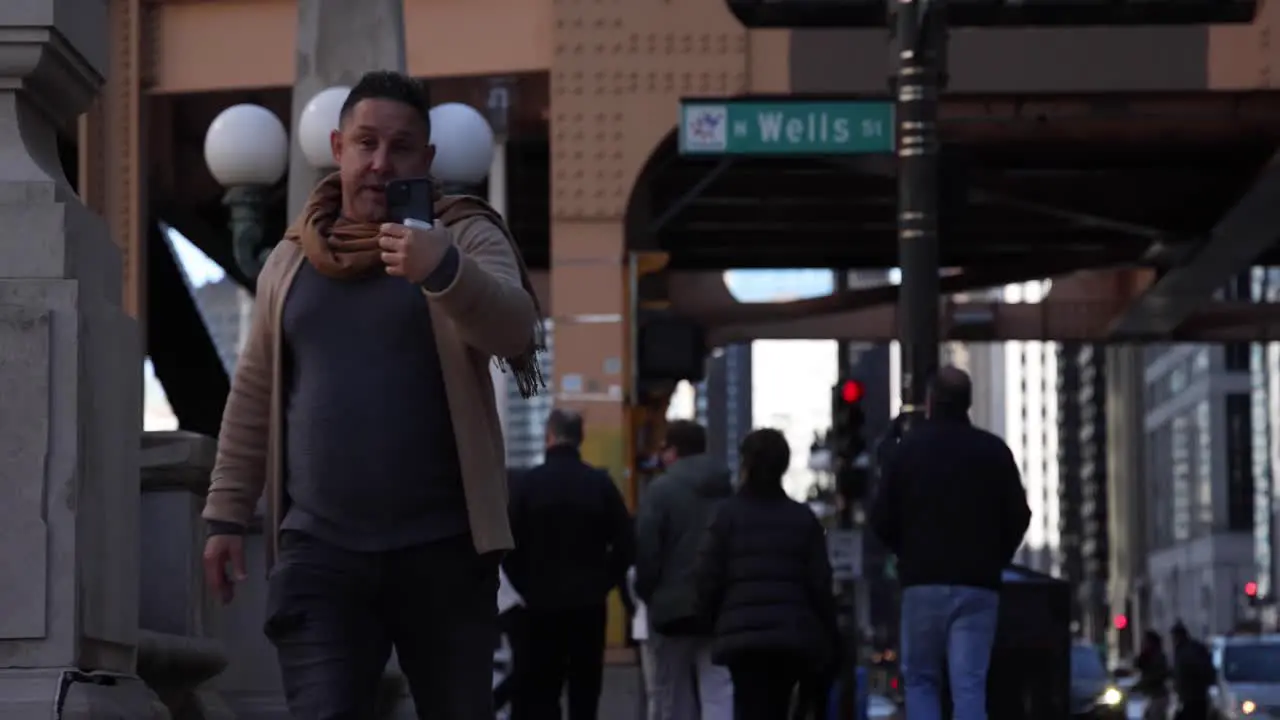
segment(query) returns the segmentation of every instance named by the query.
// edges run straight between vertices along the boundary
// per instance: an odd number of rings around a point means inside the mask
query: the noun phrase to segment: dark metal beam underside
[[[147,290],[149,301],[147,305],[147,350],[157,378],[163,386],[170,405],[182,429],[211,436],[218,435],[222,413],[229,390],[228,375],[171,248],[157,225],[148,234]]]
[[[1208,235],[1208,240],[1182,264],[1166,273],[1132,303],[1111,326],[1111,333],[1120,338],[1164,337],[1171,334],[1218,290],[1222,288],[1234,277],[1246,271],[1275,246],[1280,237],[1280,163],[1274,163],[1262,172],[1257,181],[1221,219]]]
[[[1280,132],[1259,119],[1280,121],[1280,102],[1260,102],[1256,95],[1153,93],[1103,96],[964,97],[949,101],[943,112],[943,264],[1017,263],[1048,254],[1076,259],[1092,255],[1098,266],[1118,263],[1166,268],[1195,249],[1247,188],[1280,140]],[[672,158],[649,178],[648,200],[662,223],[642,243],[671,253],[672,268],[705,269],[720,267],[893,267],[896,185],[892,160],[878,155],[837,158]]]

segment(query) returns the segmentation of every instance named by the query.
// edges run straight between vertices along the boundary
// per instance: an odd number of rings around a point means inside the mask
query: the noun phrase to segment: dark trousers
[[[476,555],[469,537],[464,536],[412,548],[382,553],[360,553],[343,550],[301,533],[287,532],[282,534],[280,553],[269,577],[266,634],[276,648],[290,714],[296,720],[364,720],[374,717],[379,682],[394,646],[421,720],[493,720],[494,714],[492,688],[493,656],[497,641],[497,611],[498,557]]]
[[[569,720],[597,720],[601,692],[606,624],[606,608],[603,603],[592,607],[551,610],[528,609],[521,620],[514,645],[515,693],[512,698],[512,720],[558,720],[562,719],[561,694],[567,694]]]
[[[773,657],[763,655],[749,660],[730,664],[729,669],[733,684],[734,710],[734,720],[787,720],[790,709],[792,694],[801,676],[795,660],[784,655]]]
[[[1182,697],[1180,700],[1180,706],[1175,715],[1176,720],[1206,720],[1209,716],[1209,702],[1206,694],[1198,694],[1188,697]]]
[[[804,674],[799,681],[797,692],[797,703],[791,715],[792,720],[826,720],[831,692],[835,679],[836,672],[823,670]]]

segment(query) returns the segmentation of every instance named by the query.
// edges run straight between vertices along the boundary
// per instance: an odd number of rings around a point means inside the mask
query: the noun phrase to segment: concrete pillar
[[[1106,394],[1108,490],[1110,564],[1109,601],[1112,614],[1126,613],[1126,600],[1133,600],[1132,607],[1137,615],[1139,592],[1146,575],[1146,530],[1144,461],[1145,418],[1143,349],[1140,345],[1109,346],[1106,351]],[[1108,618],[1109,646],[1114,654],[1118,648],[1118,632]],[[1143,629],[1131,618],[1131,637],[1138,638]]]
[[[107,63],[107,4],[102,0],[9,0],[0,3],[0,186],[0,434],[0,664],[0,718],[166,718],[166,713],[153,694],[134,676],[138,635],[139,438],[141,431],[141,358],[136,324],[121,308],[121,258],[102,219],[87,211],[63,175],[57,145],[57,127],[72,127],[101,87]]]
[[[372,70],[406,71],[405,36],[402,0],[297,0],[296,75],[292,98],[291,149],[290,153],[288,210],[290,219],[299,214],[320,176],[319,172],[308,163],[296,139],[297,122],[306,104],[317,92],[336,85],[353,86],[361,75]]]

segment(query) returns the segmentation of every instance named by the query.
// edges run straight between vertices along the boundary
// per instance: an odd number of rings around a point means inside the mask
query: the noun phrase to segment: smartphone
[[[415,220],[430,224],[434,222],[434,183],[429,177],[394,180],[387,183],[385,192],[390,222],[404,224],[406,220]]]

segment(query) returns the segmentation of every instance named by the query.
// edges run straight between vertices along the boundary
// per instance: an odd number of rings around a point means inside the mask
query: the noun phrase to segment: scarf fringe
[[[547,388],[546,380],[539,359],[539,355],[546,353],[547,349],[545,334],[545,329],[540,322],[536,332],[535,346],[529,351],[516,358],[496,358],[499,367],[505,374],[508,370],[513,374],[522,399],[529,399],[538,395]]]

